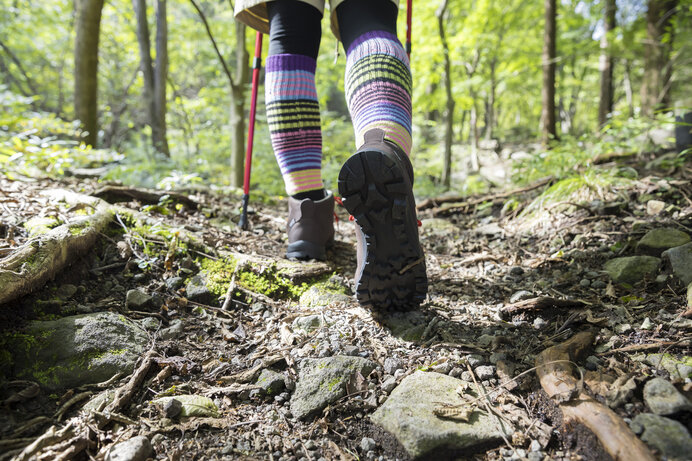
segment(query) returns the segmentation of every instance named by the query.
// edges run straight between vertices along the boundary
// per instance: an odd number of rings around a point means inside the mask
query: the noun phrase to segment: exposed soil
[[[643,363],[642,354],[665,353],[678,361],[691,354],[689,321],[681,315],[688,309],[684,288],[672,276],[647,279],[631,286],[613,285],[602,267],[613,256],[634,254],[634,244],[646,231],[656,227],[673,227],[692,233],[692,176],[689,169],[672,172],[640,171],[640,179],[614,196],[603,195],[598,202],[549,204],[533,222],[519,212],[548,186],[513,195],[519,208],[505,209],[506,198],[422,210],[419,215],[430,284],[428,300],[418,312],[375,319],[351,298],[322,307],[303,307],[294,299],[273,298],[260,293],[243,292],[223,311],[220,303],[204,307],[188,301],[184,288],[170,289],[164,281],[175,275],[186,277],[197,271],[202,252],[195,248],[165,263],[166,245],[148,242],[161,255],[141,264],[142,244],[115,221],[101,241],[41,290],[0,308],[4,332],[21,328],[28,320],[70,314],[110,310],[134,319],[153,318],[159,330],[182,318],[185,333],[176,340],[159,340],[150,332],[152,349],[159,359],[122,413],[136,423],[112,423],[94,431],[90,444],[75,459],[102,459],[110,445],[139,434],[151,437],[157,459],[271,459],[276,460],[409,459],[395,438],[373,425],[367,417],[388,397],[381,387],[386,374],[383,367],[386,357],[398,358],[404,367],[397,380],[421,368],[463,378],[467,362],[496,366],[494,376],[483,380],[491,404],[516,425],[517,433],[509,442],[461,453],[438,453],[433,457],[494,460],[512,456],[518,448],[526,457],[532,440],[542,442],[541,451],[550,459],[610,460],[588,428],[562,420],[558,407],[542,392],[534,371],[512,378],[534,367],[536,354],[586,329],[598,334],[592,360],[579,366],[617,378],[630,372],[637,377],[638,389],[614,410],[628,420],[645,410],[640,387],[648,375],[667,377],[690,396],[691,383],[672,376],[664,367]],[[251,228],[244,232],[235,225],[239,200],[234,196],[204,191],[187,194],[200,205],[199,209],[151,208],[146,211],[170,227],[184,229],[200,238],[208,249],[266,256],[281,260],[285,246],[285,203],[260,204],[252,201]],[[291,417],[288,403],[297,374],[296,363],[303,357],[322,357],[345,353],[361,355],[380,365],[367,379],[365,389],[335,402],[314,418],[299,422]],[[2,218],[0,225],[0,259],[29,238],[21,224],[38,215],[59,217],[60,211],[47,209],[40,191],[55,187],[90,193],[100,185],[88,181],[20,180],[0,179]],[[61,396],[44,393],[6,406],[0,419],[0,459],[16,454],[53,424],[59,424],[53,414],[78,389]],[[330,281],[353,292],[355,261],[353,226],[344,210],[338,208],[337,243],[328,253]],[[162,410],[149,403],[156,396],[173,393],[208,395],[214,400],[222,417],[186,421],[163,420]],[[278,395],[262,396],[245,383],[230,390],[230,378],[275,354],[281,357],[269,367],[288,376],[288,389]],[[509,312],[507,307],[521,300],[540,296],[581,302],[580,306]],[[321,314],[329,325],[308,334],[282,335],[282,326],[308,314]],[[135,312],[125,310],[125,294],[133,287],[154,295],[160,307]],[[53,301],[55,290],[68,283],[79,289],[68,301]],[[667,207],[657,215],[648,215],[644,196],[665,202]],[[36,416],[49,417],[17,436],[16,429]],[[70,409],[62,420],[78,419],[83,401]],[[360,445],[364,437],[375,439],[376,447],[366,453]],[[117,244],[128,241],[136,253],[123,256]],[[6,400],[18,390],[5,382],[1,398]],[[605,402],[603,391],[587,384],[586,391]],[[169,364],[170,375],[156,382],[151,380]],[[126,384],[126,375],[108,385],[112,388]],[[140,211],[143,205],[133,200],[124,205]],[[650,329],[640,329],[646,317],[654,324]],[[690,429],[689,416],[676,417]]]

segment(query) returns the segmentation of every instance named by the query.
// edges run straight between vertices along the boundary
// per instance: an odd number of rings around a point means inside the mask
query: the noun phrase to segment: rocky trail
[[[430,283],[428,299],[418,312],[380,316],[358,306],[352,295],[355,264],[353,225],[343,209],[338,209],[337,240],[325,263],[285,261],[285,202],[255,199],[249,231],[237,228],[238,196],[205,190],[171,194],[103,186],[90,179],[57,180],[0,177],[0,367],[0,460],[270,459],[275,461],[452,459],[513,460],[691,459],[692,391],[692,171],[688,166],[672,171],[644,170],[630,159],[637,177],[604,180],[586,175],[578,180],[544,181],[525,188],[469,198],[445,197],[420,202],[418,209]]]

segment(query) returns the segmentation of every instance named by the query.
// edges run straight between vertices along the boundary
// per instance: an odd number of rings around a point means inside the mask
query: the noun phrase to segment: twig
[[[106,411],[111,412],[117,412],[127,405],[136,392],[138,387],[144,379],[149,370],[154,360],[155,353],[153,349],[150,349],[145,355],[141,364],[133,373],[129,381],[117,391],[114,400],[106,407]]]
[[[53,417],[60,421],[64,415],[72,406],[81,401],[91,396],[93,392],[87,391],[76,395],[71,398],[60,407]]]
[[[684,338],[677,341],[663,341],[656,343],[639,344],[627,346],[598,354],[598,356],[606,356],[614,354],[620,352],[634,352],[657,349],[663,346],[671,347],[686,341],[690,341],[691,338]]]

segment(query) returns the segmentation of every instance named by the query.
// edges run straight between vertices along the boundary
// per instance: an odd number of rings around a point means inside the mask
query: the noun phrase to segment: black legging
[[[296,0],[274,0],[267,3],[270,27],[270,34],[269,55],[282,54],[298,54],[317,58],[321,37],[321,22],[322,16],[318,9],[306,3]],[[336,9],[338,25],[344,49],[348,50],[353,41],[363,34],[372,31],[385,31],[396,35],[397,6],[390,0],[345,0]]]

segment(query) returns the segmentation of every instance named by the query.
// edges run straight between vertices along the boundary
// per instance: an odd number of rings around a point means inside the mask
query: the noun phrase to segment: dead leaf
[[[615,288],[614,287],[612,283],[612,282],[609,281],[605,291],[606,296],[613,298],[617,297],[616,296]]]
[[[598,318],[594,317],[592,311],[588,308],[585,313],[586,315],[586,321],[593,324],[598,325],[600,325],[606,322],[607,322],[608,318],[606,317],[600,317]]]
[[[461,405],[451,405],[442,403],[433,409],[433,414],[439,418],[463,422],[468,422],[475,408],[471,406]]]
[[[295,342],[296,336],[292,332],[288,326],[288,325],[284,323],[280,327],[280,338],[282,343],[286,345],[291,345]]]
[[[350,394],[355,394],[367,391],[368,387],[366,380],[360,372],[356,371],[351,377],[347,385],[347,394],[352,395]]]
[[[615,379],[614,377],[605,373],[598,371],[586,371],[584,375],[584,381],[586,385],[590,388],[592,392],[599,395],[604,396],[608,393]]]

